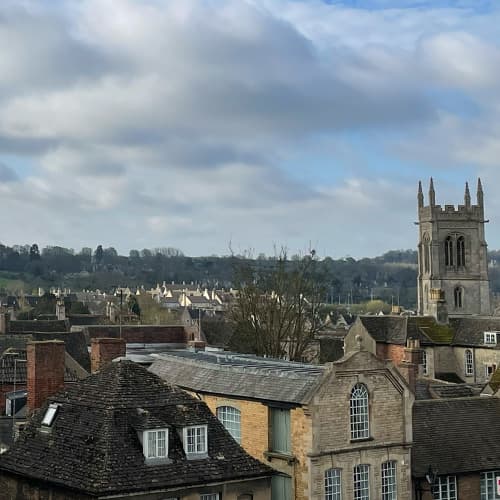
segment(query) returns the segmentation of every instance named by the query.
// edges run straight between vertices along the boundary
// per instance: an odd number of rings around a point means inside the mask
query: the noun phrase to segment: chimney
[[[126,356],[126,343],[124,339],[110,338],[93,338],[91,341],[91,372],[93,373],[99,370],[106,365],[111,362],[116,358]]]
[[[108,316],[111,323],[115,323],[116,321],[116,307],[114,303],[113,302],[109,302],[109,312]]]
[[[430,311],[432,316],[436,319],[437,323],[442,324],[448,324],[448,317],[447,304],[445,298],[445,292],[441,289],[435,288],[431,288],[430,293]]]
[[[58,298],[56,302],[56,316],[57,320],[65,320],[66,318],[64,299],[60,298]]]
[[[65,346],[63,341],[55,340],[48,341],[31,341],[27,343],[27,378],[28,400],[28,408],[30,412],[42,406],[46,399],[60,390],[64,388],[65,360]]]
[[[420,343],[418,339],[407,339],[407,344],[404,350],[404,358],[398,368],[408,383],[414,394],[415,392],[417,379],[419,374],[420,366],[422,362],[422,350],[420,347]]]

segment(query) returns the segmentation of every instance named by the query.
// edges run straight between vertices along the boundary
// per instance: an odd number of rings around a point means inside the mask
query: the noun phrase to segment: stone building
[[[484,231],[484,203],[483,190],[479,179],[477,189],[477,204],[472,205],[468,184],[466,186],[463,206],[448,205],[442,206],[436,204],[436,197],[432,178],[431,177],[428,202],[425,206],[421,183],[419,183],[418,206],[419,241],[418,246],[418,314],[437,316],[436,308],[440,301],[446,301],[449,316],[490,315],[490,296],[487,263],[487,247]]]
[[[336,362],[323,365],[312,365],[224,352],[175,351],[160,355],[149,369],[166,380],[191,392],[204,401],[232,434],[251,455],[268,463],[281,474],[272,479],[272,500],[312,500],[341,498],[345,500],[361,498],[369,491],[371,498],[394,498],[388,492],[396,492],[399,499],[411,499],[410,455],[412,430],[411,411],[414,396],[407,382],[397,369],[368,352],[361,341],[355,350]],[[418,365],[405,361],[407,373],[416,373]]]
[[[121,360],[107,365],[99,371],[69,388],[50,397],[28,422],[13,446],[0,456],[0,496],[5,500],[50,498],[54,500],[104,498],[154,500],[174,499],[191,500],[270,500],[270,479],[274,471],[245,452],[235,441],[203,402],[172,386],[133,362]]]

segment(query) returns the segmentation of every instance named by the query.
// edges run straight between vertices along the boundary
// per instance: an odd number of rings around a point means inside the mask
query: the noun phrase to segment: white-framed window
[[[354,497],[357,500],[369,500],[370,496],[369,479],[369,465],[363,464],[354,467],[353,475]]]
[[[464,354],[465,360],[465,375],[468,376],[472,376],[474,373],[473,352],[470,349],[466,349]]]
[[[369,409],[368,392],[365,385],[358,383],[353,388],[351,392],[350,405],[350,420],[351,440],[364,439],[369,438]]]
[[[386,461],[387,462],[382,463],[381,469],[382,487],[382,500],[397,500],[397,488],[396,465],[396,460]]]
[[[207,453],[208,449],[207,436],[207,427],[205,424],[200,426],[191,426],[183,428],[184,440],[184,449],[187,454],[203,454]]]
[[[143,448],[144,456],[149,459],[162,458],[166,458],[168,455],[168,429],[156,429],[154,430],[150,430],[144,431],[143,436]]]
[[[496,345],[497,343],[497,332],[484,332],[484,342],[485,344]]]
[[[209,494],[204,494],[200,495],[200,500],[220,500],[220,494],[218,493],[211,493]]]
[[[433,498],[437,500],[457,500],[457,493],[456,476],[438,476],[432,488]]]
[[[342,500],[341,485],[341,469],[336,468],[332,468],[325,471],[324,478],[325,500]]]
[[[491,471],[489,472],[481,473],[480,478],[480,500],[497,500],[496,491],[496,477],[500,476],[500,471]]]
[[[422,361],[423,373],[424,375],[428,375],[428,361],[427,352],[424,348],[422,351]]]
[[[237,442],[241,444],[241,413],[238,409],[231,406],[222,406],[218,407],[216,411],[217,417],[226,429]]]

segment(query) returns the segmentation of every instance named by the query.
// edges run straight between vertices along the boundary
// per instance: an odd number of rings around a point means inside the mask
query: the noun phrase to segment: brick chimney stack
[[[104,366],[111,362],[114,359],[118,357],[124,357],[126,354],[126,343],[124,339],[110,338],[93,338],[91,341],[91,372],[93,373],[99,370]]]
[[[419,374],[420,366],[422,362],[422,350],[418,339],[407,339],[407,345],[404,350],[404,358],[398,368],[405,378],[414,394],[415,392],[417,379]]]
[[[42,406],[46,399],[60,390],[64,388],[65,358],[65,346],[63,341],[53,340],[48,341],[31,341],[27,343],[27,375],[28,397],[28,408],[30,412]]]
[[[10,316],[9,318],[9,314],[4,308],[0,309],[0,334],[7,334],[9,331],[9,322]]]

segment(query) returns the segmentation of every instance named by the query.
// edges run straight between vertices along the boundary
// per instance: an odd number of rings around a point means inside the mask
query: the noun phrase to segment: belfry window
[[[453,245],[453,241],[451,236],[448,236],[445,240],[444,246],[445,254],[445,265],[450,267],[454,265]]]
[[[459,286],[454,289],[454,304],[456,309],[461,309],[463,306],[463,292],[462,288]]]
[[[430,270],[430,243],[429,236],[425,233],[423,240],[423,256],[424,272],[429,274]]]
[[[457,251],[457,266],[460,267],[465,267],[465,240],[463,236],[460,236],[457,240],[457,245],[456,243]]]

